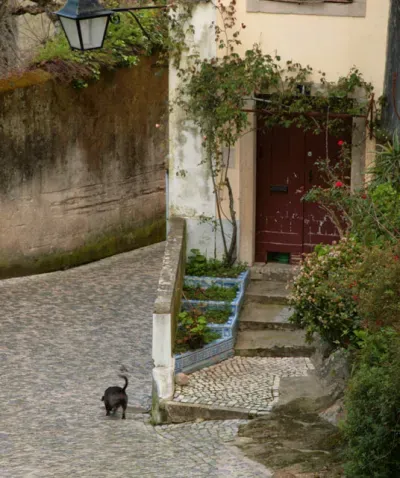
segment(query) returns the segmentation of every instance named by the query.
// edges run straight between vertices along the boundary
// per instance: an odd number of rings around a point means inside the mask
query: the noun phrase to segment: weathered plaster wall
[[[167,108],[167,72],[154,69],[155,59],[143,58],[138,67],[105,74],[100,81],[86,89],[78,91],[58,84],[41,74],[29,74],[17,81],[0,81],[0,265],[18,262],[21,257],[44,256],[55,252],[76,250],[89,242],[104,241],[106,237],[115,237],[145,227],[150,231],[152,223],[165,220],[165,189],[166,127],[155,128],[157,123],[163,125]]]
[[[202,162],[205,158],[202,146],[202,139],[197,128],[186,119],[184,114],[177,106],[169,116],[169,215],[183,217],[186,221],[188,238],[187,251],[196,247],[212,258],[215,251],[221,252],[220,233],[215,231],[212,224],[201,222],[201,216],[215,217],[216,206],[212,182],[208,166]],[[214,32],[212,26],[216,19],[216,11],[210,3],[201,3],[193,9],[193,15],[190,23],[194,25],[195,31],[193,36],[187,36],[187,42],[192,51],[184,52],[181,62],[181,67],[186,64],[186,56],[197,48],[202,58],[211,58],[216,56],[216,48]],[[169,71],[169,90],[170,102],[174,101],[179,80],[176,68],[171,60]]]

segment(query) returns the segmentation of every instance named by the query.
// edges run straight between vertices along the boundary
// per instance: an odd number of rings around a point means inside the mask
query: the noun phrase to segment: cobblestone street
[[[307,376],[309,371],[314,369],[310,359],[305,357],[289,357],[277,358],[255,357],[242,357],[236,356],[223,362],[198,371],[190,375],[190,380],[188,386],[176,386],[174,400],[178,402],[190,403],[247,409],[255,415],[271,412],[272,406],[278,402],[280,378]]]
[[[2,406],[0,413],[0,474],[1,478],[100,477],[270,477],[266,469],[244,457],[240,451],[229,443],[236,433],[239,421],[209,422],[161,427],[153,427],[147,423],[148,416],[127,411],[127,420],[123,421],[116,417],[106,418],[101,397],[106,387],[123,383],[117,376],[123,367],[130,380],[128,391],[130,407],[149,407],[151,391],[151,343],[152,311],[163,254],[164,244],[158,244],[82,267],[52,274],[0,281],[1,316],[0,325],[0,398]]]

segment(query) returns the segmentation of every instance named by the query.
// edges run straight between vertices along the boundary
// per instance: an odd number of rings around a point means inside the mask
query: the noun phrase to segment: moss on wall
[[[30,257],[22,256],[19,258],[14,258],[9,261],[0,258],[0,279],[43,273],[52,272],[58,270],[64,270],[92,262],[120,253],[129,251],[165,240],[166,230],[166,223],[165,219],[159,219],[154,221],[142,224],[141,226],[128,230],[115,231],[90,240],[88,242],[72,251],[60,251],[49,254]]]
[[[29,72],[0,81],[0,278],[71,267],[160,240],[165,235],[141,232],[131,225],[153,224],[165,216],[165,162],[167,153],[168,83],[168,72],[157,67],[157,57],[140,57],[140,63],[136,67],[104,72],[100,80],[81,91],[58,83],[48,74],[39,70]],[[142,235],[154,237],[148,241]]]
[[[11,76],[7,78],[0,79],[0,93],[13,90],[20,88],[25,88],[30,86],[39,85],[47,82],[52,79],[52,75],[45,71],[38,69],[30,71],[24,72],[20,75]]]

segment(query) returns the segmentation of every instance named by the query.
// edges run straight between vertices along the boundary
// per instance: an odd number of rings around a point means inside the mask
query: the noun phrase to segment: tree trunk
[[[4,76],[13,68],[17,65],[18,61],[17,32],[16,24],[15,20],[11,14],[11,9],[13,0],[0,0],[0,76]]]

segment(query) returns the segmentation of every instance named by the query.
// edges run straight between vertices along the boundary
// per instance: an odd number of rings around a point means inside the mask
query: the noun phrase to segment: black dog
[[[109,416],[111,411],[115,412],[121,406],[123,410],[122,416],[122,420],[126,418],[125,413],[127,406],[128,401],[128,397],[125,391],[128,385],[128,381],[127,377],[123,375],[118,375],[125,380],[125,385],[123,388],[116,386],[111,387],[107,388],[101,400],[104,401],[105,406],[106,410],[106,416]]]

